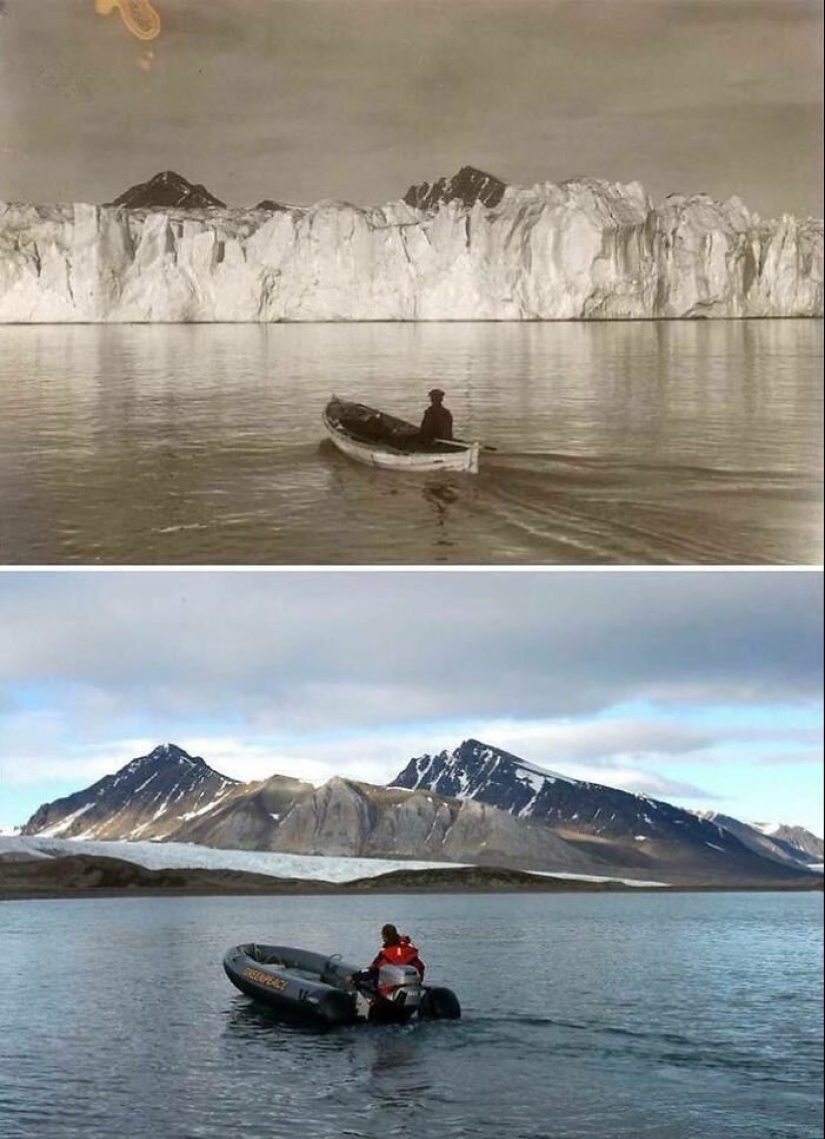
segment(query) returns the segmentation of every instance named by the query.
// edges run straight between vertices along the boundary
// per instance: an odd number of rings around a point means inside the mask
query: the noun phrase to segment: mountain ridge
[[[649,879],[712,881],[718,878],[773,878],[807,873],[793,858],[772,848],[768,839],[755,847],[720,825],[658,800],[576,780],[542,768],[476,740],[467,740],[451,753],[413,758],[387,787],[335,776],[319,787],[280,774],[251,784],[227,778],[174,744],[161,745],[84,790],[40,807],[22,829],[21,834],[57,837],[188,842],[217,848],[350,857],[415,858],[597,876],[624,875]]]
[[[646,876],[715,873],[735,868],[738,873],[766,873],[763,857],[721,826],[699,818],[695,813],[652,798],[570,778],[529,765],[514,755],[470,738],[452,751],[412,758],[391,785],[480,801],[519,817],[541,822],[571,845],[591,855],[607,859],[630,870],[647,867]]]
[[[167,743],[158,746],[145,756],[135,758],[113,774],[105,776],[88,788],[41,806],[20,830],[23,835],[37,834],[71,837],[121,838],[125,829],[134,838],[162,838],[169,835],[169,808],[176,803],[181,816],[194,817],[226,795],[238,782],[216,772],[200,757],[191,756],[176,745]]]
[[[745,844],[778,861],[804,866],[821,865],[825,851],[824,841],[802,827],[746,823],[718,812],[696,812],[701,817],[717,824],[737,835]]]

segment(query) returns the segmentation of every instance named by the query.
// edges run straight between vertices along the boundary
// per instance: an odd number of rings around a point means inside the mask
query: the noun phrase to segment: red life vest
[[[373,968],[386,964],[403,966],[412,965],[419,973],[423,979],[424,965],[418,955],[418,950],[408,936],[401,936],[398,942],[383,947],[373,962]]]

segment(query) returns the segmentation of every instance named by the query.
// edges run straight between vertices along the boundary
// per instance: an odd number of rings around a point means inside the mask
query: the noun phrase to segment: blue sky
[[[822,578],[820,572],[488,572],[115,572],[3,574],[0,582],[0,826],[20,825],[41,803],[82,788],[161,742],[174,741],[227,775],[246,780],[287,773],[319,783],[336,773],[377,783],[390,780],[412,756],[455,746],[470,735],[567,775],[650,794],[695,809],[720,811],[749,821],[794,823],[822,834]]]

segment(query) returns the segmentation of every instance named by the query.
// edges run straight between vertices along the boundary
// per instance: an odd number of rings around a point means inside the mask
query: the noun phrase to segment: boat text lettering
[[[252,980],[278,990],[284,990],[287,986],[287,982],[282,979],[274,977],[255,968],[247,967],[244,971],[244,976]]]

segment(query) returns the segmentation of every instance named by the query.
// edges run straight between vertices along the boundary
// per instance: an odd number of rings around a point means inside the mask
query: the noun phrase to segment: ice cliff
[[[56,322],[416,320],[543,320],[566,319],[822,316],[823,310],[823,222],[792,218],[764,222],[735,198],[719,204],[706,196],[671,196],[656,206],[641,185],[582,179],[527,188],[479,183],[483,194],[471,203],[454,195],[455,178],[441,197],[424,183],[410,198],[370,209],[328,200],[309,207],[275,205],[252,209],[0,204],[0,322]]]

